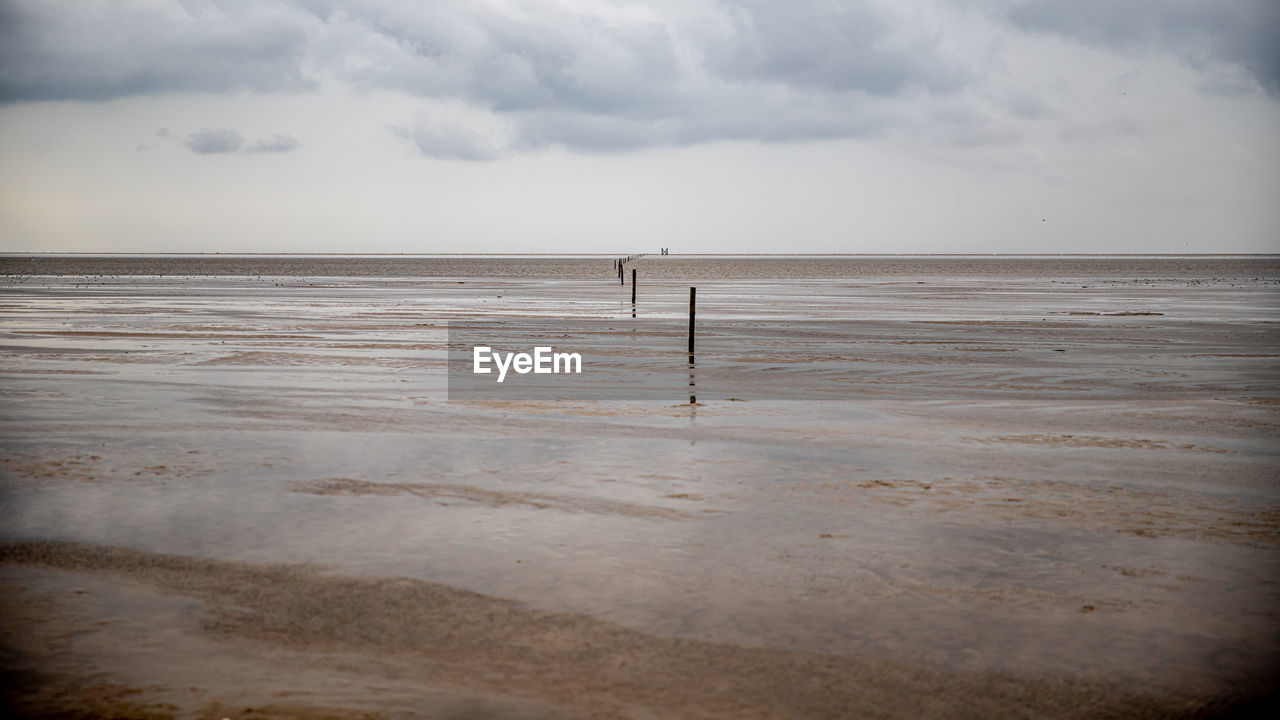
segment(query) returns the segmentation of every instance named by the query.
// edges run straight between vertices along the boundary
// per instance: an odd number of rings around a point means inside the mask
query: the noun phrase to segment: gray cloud
[[[194,152],[200,154],[216,154],[233,153],[239,151],[243,144],[243,138],[239,132],[233,129],[213,129],[204,128],[189,135],[185,145]]]
[[[341,75],[359,87],[396,89],[430,97],[456,97],[503,112],[570,108],[593,113],[626,112],[668,104],[693,69],[679,67],[670,30],[659,17],[605,17],[575,12],[567,6],[532,7],[526,14],[503,15],[478,3],[430,3],[426,8],[381,6],[363,7],[361,14],[335,20],[331,24],[347,23],[344,33],[367,33],[365,62],[345,65]]]
[[[507,144],[476,132],[472,129],[458,123],[441,123],[420,119],[410,124],[402,126],[393,125],[389,127],[394,134],[412,143],[420,153],[426,156],[444,159],[471,160],[492,160],[499,157],[510,149]]]
[[[119,97],[178,92],[296,92],[315,86],[300,68],[308,40],[308,15],[284,5],[227,2],[206,4],[121,2],[45,2],[41,0],[0,0],[0,102],[39,100],[106,100]]]
[[[245,149],[246,152],[253,153],[276,153],[293,151],[299,147],[299,142],[291,136],[286,134],[277,133],[270,138],[256,141],[248,145]]]
[[[1153,50],[1173,53],[1199,69],[1215,62],[1241,66],[1270,96],[1280,97],[1280,6],[1275,0],[1218,0],[1202,2],[1170,2],[1166,0],[1131,0],[1121,3],[1110,0],[1028,0],[1010,8],[1008,16],[1017,27],[1029,31],[1058,34],[1089,43],[1128,50]],[[1209,82],[1222,83],[1222,79],[1214,78]]]
[[[283,133],[276,133],[272,137],[258,140],[247,144],[239,131],[231,128],[221,128],[215,129],[203,128],[187,136],[185,144],[190,150],[198,154],[225,154],[241,152],[250,153],[280,153],[294,151],[300,144],[293,136]],[[163,139],[169,136],[166,128],[156,134]]]
[[[468,104],[491,122],[498,115],[509,131],[500,138],[433,116],[393,128],[425,155],[482,160],[514,151],[557,145],[590,152],[612,152],[644,147],[733,140],[774,141],[862,136],[893,127],[877,100],[918,92],[946,94],[959,88],[971,67],[946,53],[929,33],[906,30],[887,11],[868,3],[851,11],[827,2],[794,3],[780,14],[767,3],[702,6],[705,17],[694,18],[637,7],[594,8],[591,16],[562,5],[543,6],[525,16],[506,16],[475,4],[432,4],[427,8],[374,5],[325,17],[333,38],[363,36],[364,63],[346,63],[338,74],[351,84],[362,89],[398,89],[430,99],[446,98]]]
[[[36,0],[0,0],[0,102],[71,99],[92,100],[183,92],[299,92],[335,82],[363,91],[393,90],[423,99],[423,113],[391,128],[424,155],[480,160],[551,145],[592,152],[737,140],[771,142],[872,136],[930,123],[951,129],[937,137],[1012,138],[1007,120],[1031,120],[1052,111],[1031,89],[993,86],[1002,66],[989,47],[991,37],[1046,33],[1126,52],[1142,50],[1176,54],[1203,71],[1202,88],[1215,92],[1243,92],[1255,81],[1274,96],[1280,94],[1279,5],[1272,0],[1229,0],[1196,2],[1077,0],[986,0],[993,13],[974,13],[953,0],[834,2],[830,0],[660,0],[652,4],[535,2],[495,5],[454,0],[423,3],[382,0],[211,0],[205,3],[47,3]],[[186,141],[195,152],[287,152],[298,142],[284,135],[244,145],[196,134]]]
[[[913,88],[945,92],[959,87],[967,78],[968,69],[962,59],[942,53],[937,36],[921,30],[903,18],[894,18],[888,8],[871,3],[832,3],[822,2],[780,3],[769,0],[746,0],[723,4],[729,32],[720,42],[708,44],[708,62],[720,76],[737,81],[762,81],[832,91],[858,91],[872,95],[894,95]]]

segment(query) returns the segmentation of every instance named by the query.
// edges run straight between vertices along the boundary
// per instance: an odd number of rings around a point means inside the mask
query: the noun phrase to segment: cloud
[[[302,68],[312,26],[310,15],[285,3],[226,2],[188,3],[127,0],[108,2],[97,0],[68,0],[62,3],[39,0],[0,0],[0,102],[43,100],[107,100],[118,97],[193,92],[297,92],[315,87]]]
[[[347,10],[326,20],[345,49],[362,36],[362,62],[343,64],[337,74],[356,88],[403,90],[432,103],[444,98],[471,108],[480,116],[496,113],[504,122],[503,138],[450,121],[417,119],[394,129],[424,153],[444,157],[490,158],[509,152],[556,146],[587,152],[614,152],[638,148],[739,140],[768,142],[864,136],[895,127],[884,100],[956,92],[975,71],[975,63],[940,42],[933,26],[905,23],[894,5],[866,3],[851,10],[836,2],[792,2],[782,13],[766,2],[727,4],[695,3],[667,6],[549,4],[497,13],[482,4],[433,4],[426,8],[374,6],[358,16]]]
[[[221,128],[215,129],[203,128],[187,136],[185,144],[190,150],[198,154],[227,154],[240,152],[249,153],[281,153],[293,151],[301,144],[289,134],[277,133],[269,138],[257,140],[247,144],[239,131],[231,128]],[[156,133],[162,140],[169,137],[167,127]]]
[[[1117,4],[1104,0],[987,0],[977,5],[950,0],[793,0],[659,0],[644,4],[625,0],[531,0],[519,3],[448,0],[421,3],[384,0],[209,0],[197,4],[143,0],[43,2],[36,0],[0,0],[0,102],[107,99],[173,93],[295,93],[335,84],[361,92],[388,91],[420,99],[422,111],[413,118],[386,118],[393,132],[427,156],[480,160],[552,146],[589,153],[726,141],[784,142],[908,133],[914,127],[936,127],[932,137],[1016,139],[1011,123],[1029,123],[1052,112],[1026,74],[1000,47],[1050,35],[1110,52],[1178,55],[1199,73],[1201,91],[1219,93],[1256,92],[1253,82],[1280,98],[1279,5],[1272,0],[1135,1]],[[280,136],[228,149],[226,143],[187,140],[195,152],[284,152],[298,147],[296,139]]]
[[[819,2],[779,3],[768,0],[752,0],[723,5],[727,31],[717,42],[706,43],[708,63],[721,77],[740,82],[765,82],[830,91],[857,91],[872,95],[894,95],[908,90],[921,89],[944,92],[958,88],[966,80],[970,70],[962,57],[946,54],[934,29],[920,23],[920,18],[896,13],[894,6],[871,3],[839,3]]]
[[[1280,96],[1280,4],[1272,0],[1218,0],[1202,2],[1171,2],[1167,0],[1130,0],[1120,3],[1109,0],[1027,0],[1009,7],[1008,17],[1016,27],[1028,31],[1061,35],[1084,42],[1129,51],[1155,51],[1173,54],[1202,70],[1213,70],[1212,64],[1233,65],[1242,69],[1273,98]],[[1222,85],[1234,73],[1227,67],[1207,82]]]
[[[256,141],[248,145],[245,149],[246,152],[253,153],[277,153],[293,151],[299,147],[299,142],[291,136],[286,134],[277,133],[270,138]]]
[[[198,154],[216,154],[233,153],[239,151],[244,142],[242,136],[237,130],[224,128],[211,130],[207,128],[202,129],[188,136],[186,143],[189,149]]]
[[[448,159],[475,160],[493,160],[513,150],[516,139],[513,126],[499,115],[474,109],[457,102],[435,104],[430,110],[421,112],[411,123],[403,126],[391,125],[392,132],[413,144],[422,155]]]

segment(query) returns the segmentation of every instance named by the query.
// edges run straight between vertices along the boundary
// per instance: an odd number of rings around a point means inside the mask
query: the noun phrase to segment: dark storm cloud
[[[187,137],[186,144],[193,152],[200,154],[214,154],[233,153],[239,151],[243,144],[243,138],[237,130],[224,128],[216,129],[203,128]]]
[[[1128,0],[1122,3],[1111,0],[1029,0],[1011,7],[1008,16],[1016,26],[1029,31],[1058,34],[1089,43],[1127,50],[1153,50],[1173,53],[1199,68],[1213,62],[1241,65],[1273,98],[1280,95],[1280,3],[1275,0],[1218,0],[1210,2],[1171,2],[1167,0]]]

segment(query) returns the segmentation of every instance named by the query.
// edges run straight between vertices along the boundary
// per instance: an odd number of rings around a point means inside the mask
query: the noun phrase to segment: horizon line
[[[546,253],[524,252],[466,253],[442,252],[419,253],[411,252],[261,252],[217,251],[164,252],[127,251],[0,251],[0,256],[52,256],[63,255],[99,257],[120,256],[174,256],[341,257],[555,257],[577,258],[650,257],[918,257],[1241,257],[1280,257],[1280,252],[1220,252],[1208,253],[1186,252],[1129,252],[1065,253],[974,252],[956,253],[851,253],[817,252],[741,253],[703,252],[662,255],[658,253]]]

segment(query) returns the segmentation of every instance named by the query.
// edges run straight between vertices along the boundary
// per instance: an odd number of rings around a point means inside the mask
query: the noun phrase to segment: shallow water
[[[345,574],[410,576],[617,621],[648,631],[744,644],[880,657],[952,669],[1117,678],[1136,687],[1212,686],[1273,671],[1280,647],[1279,578],[1280,269],[1275,258],[641,258],[637,320],[680,321],[693,283],[707,337],[692,373],[677,345],[652,394],[542,400],[511,394],[450,403],[446,391],[447,326],[484,320],[521,327],[528,318],[572,329],[633,320],[629,287],[619,287],[608,258],[0,257],[3,516],[0,540],[63,539],[217,558],[321,563]]]

